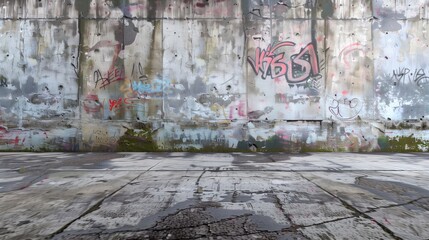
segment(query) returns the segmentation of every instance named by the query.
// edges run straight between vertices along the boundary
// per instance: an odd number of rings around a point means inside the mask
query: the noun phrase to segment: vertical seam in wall
[[[269,6],[270,10],[269,14],[270,24],[270,39],[271,41],[269,42],[272,42],[273,36],[273,30],[272,17],[273,13],[272,10],[272,6],[271,1],[268,1]]]
[[[159,24],[161,37],[161,53],[162,51],[161,58],[161,75],[163,79],[165,78],[164,73],[165,75],[164,66],[164,55],[165,51],[164,44],[164,25],[163,27],[164,20],[161,20]],[[159,128],[162,126],[166,118],[165,102],[167,97],[165,94],[164,88],[163,86],[162,101],[162,107],[161,120],[160,118],[161,124],[157,127]],[[162,11],[161,19],[165,19],[165,11]],[[158,24],[155,22],[159,20],[156,19],[154,19],[154,25]],[[156,34],[156,29],[154,26],[154,34]],[[166,7],[166,5],[163,6]]]
[[[125,60],[127,56],[125,54],[125,33],[126,35],[125,30],[125,15],[124,13],[121,19],[122,21],[122,35],[123,33],[122,39],[123,37],[122,41],[123,41],[121,48],[121,51],[124,51],[124,59],[123,57],[124,64],[124,68],[126,67],[125,64]],[[118,57],[119,59],[119,56]],[[124,70],[125,72],[125,69]]]
[[[244,66],[243,72],[243,76],[245,80],[245,93],[246,107],[245,109],[246,113],[246,117],[245,119],[248,123],[249,119],[247,112],[248,114],[249,104],[249,100],[248,102],[249,96],[249,84],[248,67],[247,63],[248,51],[248,41],[246,25],[247,25],[247,11],[249,10],[248,8],[246,12],[243,11],[243,7],[247,5],[243,3],[248,0],[241,0],[242,21],[243,29],[244,42],[243,47],[243,61],[242,66]]]
[[[82,26],[84,19],[80,18],[80,13],[78,13],[78,17],[77,19],[78,23],[77,25],[79,37],[78,49],[77,60],[77,73],[78,71],[77,80],[78,88],[77,97],[79,113],[78,124],[79,128],[77,131],[77,144],[79,147],[79,151],[81,151],[81,147],[80,149],[81,143],[83,148],[83,146],[82,121],[83,121],[82,116],[82,103],[83,87],[83,83],[84,85],[82,70],[81,66],[82,62],[81,59],[84,54],[82,54],[83,46],[84,43],[83,40],[84,37],[82,31]]]
[[[374,33],[373,24],[374,18],[374,14],[373,1],[370,1],[371,13],[372,16],[371,17],[372,21],[370,21],[371,25],[370,24],[370,29],[371,39],[370,37],[371,43],[371,52],[372,62],[371,60],[372,68],[372,77],[373,81],[372,86],[372,98],[375,105],[373,109],[372,119],[376,121],[378,118],[378,116],[376,116],[378,105],[378,100],[376,97],[375,89],[376,85],[376,68],[374,58]],[[395,5],[395,10],[396,8],[396,3]]]
[[[323,92],[322,94],[324,97],[324,102],[322,119],[327,120],[326,109],[328,105],[327,90],[328,66],[329,66],[328,62],[327,43],[326,39],[329,32],[328,31],[328,26],[329,26],[328,22],[329,20],[328,19],[324,19],[324,40],[323,44],[324,58],[325,67],[324,72]]]
[[[272,2],[270,1],[268,1],[270,9],[269,15],[270,21],[270,43],[273,43],[273,19]],[[278,117],[274,116],[274,125],[278,119]],[[275,84],[273,84],[274,89],[276,88]],[[266,96],[269,95],[264,93],[265,97]],[[256,87],[256,83],[255,81],[255,85]]]

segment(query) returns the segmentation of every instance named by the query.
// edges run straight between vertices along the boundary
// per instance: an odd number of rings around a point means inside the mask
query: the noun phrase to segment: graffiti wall
[[[7,151],[280,151],[288,152],[327,151],[371,152],[378,151],[429,151],[429,145],[429,35],[429,0],[406,1],[400,0],[148,0],[1,0],[0,6],[0,150]]]

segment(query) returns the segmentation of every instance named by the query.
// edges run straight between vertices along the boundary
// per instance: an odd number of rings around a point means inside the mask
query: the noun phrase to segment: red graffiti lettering
[[[119,98],[117,99],[109,99],[109,110],[112,111],[114,109],[116,109],[120,107],[124,104],[131,104],[131,103],[128,98]]]
[[[112,99],[109,99],[109,109],[111,112],[113,108],[117,108],[121,105],[122,101],[122,99],[120,98],[116,100]]]

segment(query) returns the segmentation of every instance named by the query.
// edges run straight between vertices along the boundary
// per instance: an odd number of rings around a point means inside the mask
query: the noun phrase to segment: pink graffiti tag
[[[358,42],[356,42],[346,47],[341,51],[339,55],[340,59],[343,59],[344,62],[347,67],[350,67],[350,63],[348,57],[348,55],[356,51],[359,52],[360,55],[363,56],[365,55],[365,51],[363,46]]]
[[[284,76],[289,83],[298,83],[304,81],[313,76],[318,75],[320,71],[319,68],[317,55],[312,43],[310,43],[305,47],[301,49],[299,53],[291,56],[289,60],[285,57],[286,52],[275,53],[279,48],[284,47],[295,46],[295,43],[288,41],[278,43],[273,46],[271,44],[264,50],[258,47],[255,51],[255,59],[248,57],[248,61],[257,75],[262,71],[262,78],[265,79],[269,76],[274,79]]]
[[[83,102],[83,107],[86,113],[96,113],[101,111],[99,110],[103,107],[99,100],[99,96],[93,93],[89,93],[86,97]]]
[[[273,79],[286,74],[287,68],[285,63],[287,59],[284,57],[285,53],[281,53],[276,55],[274,53],[278,48],[288,46],[295,46],[295,43],[287,41],[286,42],[282,42],[275,45],[271,48],[271,44],[269,44],[266,50],[262,50],[258,47],[255,52],[255,60],[248,56],[248,60],[256,74],[259,74],[259,71],[262,71],[262,78],[265,79],[270,74]]]

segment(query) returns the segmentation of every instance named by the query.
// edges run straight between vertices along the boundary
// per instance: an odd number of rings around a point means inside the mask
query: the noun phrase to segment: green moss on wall
[[[116,151],[139,152],[151,152],[160,151],[156,143],[153,139],[153,133],[152,129],[149,124],[138,123],[137,129],[128,129],[123,136],[119,139],[117,143],[117,147]]]
[[[301,153],[310,152],[328,152],[341,151],[341,149],[337,149],[327,146],[323,144],[315,144],[313,145],[303,144],[300,150]]]
[[[380,147],[380,150],[386,152],[419,152],[428,148],[428,142],[416,138],[412,135],[408,136],[402,136],[398,137],[390,138],[386,136],[380,137],[378,139],[378,143]]]

